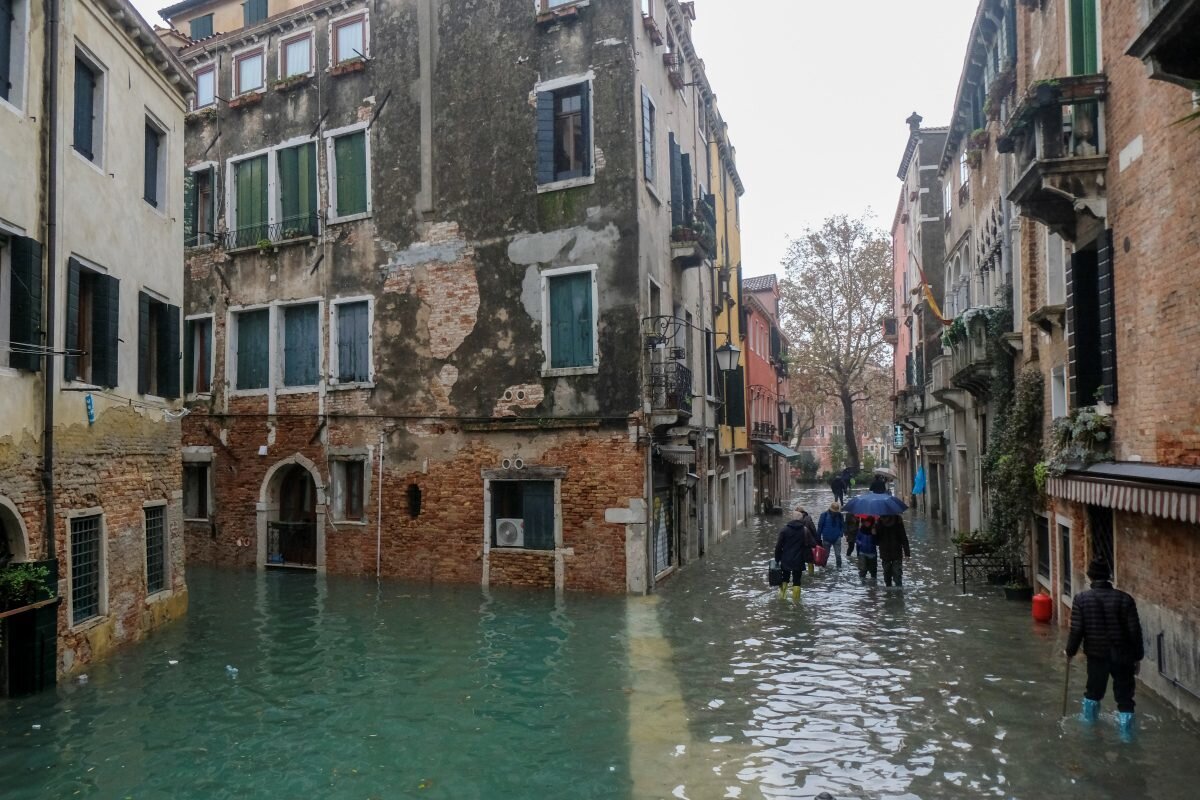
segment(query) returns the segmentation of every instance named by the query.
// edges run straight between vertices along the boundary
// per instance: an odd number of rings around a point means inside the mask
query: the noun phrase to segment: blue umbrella
[[[867,516],[878,516],[899,515],[909,508],[904,502],[890,494],[869,492],[852,497],[845,505],[843,510],[854,515]]]

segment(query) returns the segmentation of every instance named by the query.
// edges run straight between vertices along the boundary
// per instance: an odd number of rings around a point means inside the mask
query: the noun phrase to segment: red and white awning
[[[1047,491],[1050,496],[1074,502],[1170,519],[1196,524],[1200,524],[1200,493],[1179,488],[1104,482],[1067,476],[1059,478],[1050,478],[1047,483]]]

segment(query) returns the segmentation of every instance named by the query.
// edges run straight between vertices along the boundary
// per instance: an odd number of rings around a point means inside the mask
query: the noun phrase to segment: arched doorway
[[[321,569],[324,565],[324,525],[326,510],[325,490],[318,471],[312,462],[299,454],[277,464],[269,470],[263,482],[258,509],[258,527],[259,539],[258,566]]]
[[[7,498],[0,497],[0,569],[12,562],[20,562],[28,560],[25,527],[17,509]]]

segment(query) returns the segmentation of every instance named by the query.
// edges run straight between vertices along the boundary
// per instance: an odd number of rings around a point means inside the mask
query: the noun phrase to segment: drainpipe
[[[44,402],[43,458],[42,479],[44,498],[44,533],[46,560],[56,560],[54,460],[55,364],[54,360],[56,321],[55,317],[58,201],[57,196],[59,111],[58,107],[59,49],[59,0],[45,0],[45,36],[48,47],[48,55],[43,72],[46,86],[43,117],[48,130],[46,179],[47,191],[43,214],[46,220],[46,289],[45,293],[44,342],[46,352],[43,358]]]
[[[383,494],[385,447],[385,433],[381,429],[380,437],[378,467],[377,514],[377,537],[376,574],[377,580],[381,575],[381,541],[383,512]]]

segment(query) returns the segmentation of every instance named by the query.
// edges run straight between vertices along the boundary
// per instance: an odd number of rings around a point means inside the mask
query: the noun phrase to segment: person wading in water
[[[816,529],[811,517],[804,508],[797,506],[797,518],[790,521],[779,533],[774,556],[781,566],[783,579],[780,589],[780,599],[786,598],[788,584],[792,583],[793,600],[799,600],[801,589],[801,579],[805,564],[811,562],[813,557],[812,548],[817,545]]]

